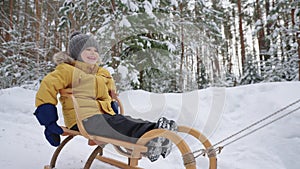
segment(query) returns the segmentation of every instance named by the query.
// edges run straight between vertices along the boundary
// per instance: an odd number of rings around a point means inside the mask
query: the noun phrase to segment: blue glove
[[[117,101],[112,101],[111,104],[112,109],[113,109],[116,114],[119,114],[118,106],[119,108],[119,106]]]
[[[60,136],[63,132],[62,128],[57,125],[56,121],[58,120],[58,116],[56,107],[54,105],[50,104],[47,103],[47,104],[40,105],[36,110],[34,114],[38,120],[40,124],[45,126],[46,127],[44,133],[46,137],[46,138],[51,145],[56,147],[57,146],[60,144]]]

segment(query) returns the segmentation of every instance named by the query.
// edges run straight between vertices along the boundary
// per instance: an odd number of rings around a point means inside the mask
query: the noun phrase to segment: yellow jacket
[[[40,87],[36,94],[36,103],[35,103],[37,107],[43,104],[48,103],[55,105],[58,103],[57,96],[59,92],[63,91],[67,91],[75,97],[79,107],[80,118],[83,119],[90,117],[96,114],[100,114],[107,113],[113,115],[115,114],[111,106],[111,98],[108,92],[110,90],[115,90],[114,82],[110,74],[107,70],[96,65],[90,65],[82,62],[70,60],[70,58],[66,54],[62,53],[58,53],[55,57],[64,57],[68,59],[63,59],[63,62],[56,60],[57,65],[56,69],[52,72],[45,76],[41,83]],[[62,108],[63,112],[64,120],[66,127],[70,128],[76,124],[76,116],[73,102],[72,98],[67,96],[68,95],[61,94],[59,98]]]

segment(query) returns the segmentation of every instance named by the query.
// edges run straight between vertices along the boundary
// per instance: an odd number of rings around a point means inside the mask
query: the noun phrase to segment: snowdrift
[[[191,126],[204,133],[213,144],[233,134],[289,104],[300,99],[300,82],[285,82],[283,83],[270,83],[250,85],[231,88],[212,88],[180,94],[171,93],[159,94],[139,90],[122,92],[120,98],[124,105],[126,114],[135,117],[155,121],[160,117],[164,116],[177,121],[179,125],[186,125]],[[33,114],[35,109],[34,104],[35,91],[16,87],[0,90],[0,138],[1,156],[0,165],[5,169],[28,168],[41,168],[48,163],[55,148],[50,146],[44,137],[43,132],[44,128],[39,125]],[[297,111],[225,147],[218,156],[218,168],[225,169],[254,169],[258,168],[271,169],[298,169],[300,165],[298,158],[300,151],[300,111]],[[82,168],[86,159],[94,147],[88,146],[84,138],[78,137],[67,145],[58,160],[57,169],[76,169]],[[161,168],[184,168],[178,151],[175,147],[173,151],[166,159],[162,158],[153,163],[146,159],[141,160],[140,166],[148,169]],[[207,158],[201,157],[196,159],[198,168],[208,168]],[[192,138],[188,138],[188,143],[194,151],[204,147],[197,144]],[[104,153],[119,159],[123,158],[114,152],[112,147],[108,145],[108,149]],[[92,167],[107,169],[115,167],[99,162],[95,162]],[[293,107],[290,107],[282,113],[288,112],[300,105],[298,104]],[[63,125],[62,115],[60,111],[59,123]],[[58,104],[58,111],[62,108]]]

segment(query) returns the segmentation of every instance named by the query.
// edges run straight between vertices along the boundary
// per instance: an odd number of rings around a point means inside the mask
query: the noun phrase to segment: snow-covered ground
[[[143,91],[129,91],[121,93],[120,97],[123,102],[126,113],[134,117],[156,121],[161,115],[176,120],[179,125],[187,125],[195,128],[205,134],[213,144],[229,136],[289,104],[300,99],[300,82],[286,82],[284,83],[272,83],[243,86],[231,88],[213,88],[181,94],[170,93],[166,94],[156,94]],[[0,144],[1,150],[0,167],[6,169],[15,169],[19,168],[30,169],[42,169],[44,165],[49,163],[52,154],[56,148],[50,146],[44,137],[43,130],[33,115],[35,109],[34,104],[35,91],[18,88],[0,89]],[[284,118],[225,147],[218,156],[218,168],[223,169],[298,169],[300,165],[299,157],[300,151],[300,109]],[[58,160],[56,169],[79,169],[83,167],[88,156],[95,147],[88,146],[85,138],[77,137],[66,146]],[[172,153],[166,159],[162,158],[152,164],[147,158],[141,159],[140,166],[148,169],[155,168],[184,168],[178,149],[174,148]],[[193,150],[204,148],[188,136],[180,134],[186,140]],[[197,168],[208,168],[208,158],[200,156],[197,160]],[[115,152],[111,146],[106,147],[105,154],[120,159],[124,159]],[[107,169],[115,167],[95,161],[91,168],[98,168]],[[300,103],[279,114],[273,119],[298,107]],[[59,124],[63,124],[61,111],[60,114]],[[225,142],[219,145],[229,143]]]

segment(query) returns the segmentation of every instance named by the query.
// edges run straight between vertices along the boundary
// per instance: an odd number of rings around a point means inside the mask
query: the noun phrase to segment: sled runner
[[[85,129],[80,118],[78,111],[79,108],[75,98],[72,94],[68,96],[73,98],[74,105],[76,112],[76,118],[79,132],[62,127],[64,131],[63,135],[67,136],[62,142],[56,149],[51,158],[50,165],[46,165],[43,169],[52,169],[56,166],[56,162],[59,154],[66,144],[76,136],[82,136],[88,139],[88,145],[96,145],[96,147],[90,155],[85,164],[83,169],[90,169],[91,166],[94,160],[99,160],[101,161],[123,169],[130,168],[134,168],[139,169],[138,164],[139,160],[143,158],[143,156],[147,151],[146,143],[155,138],[160,137],[164,137],[170,140],[179,150],[182,156],[183,164],[186,169],[196,169],[196,163],[194,155],[187,143],[180,136],[174,132],[168,130],[162,129],[155,129],[147,132],[135,143],[128,142],[115,139],[109,138],[93,135],[88,134]],[[206,137],[196,130],[192,128],[184,126],[178,126],[178,132],[185,133],[192,136],[198,140],[207,150],[212,148],[210,141]],[[129,160],[126,162],[128,163],[104,156],[103,150],[106,144],[112,144],[117,152]],[[215,151],[211,151],[208,155],[209,161],[209,169],[217,169],[217,160]],[[121,115],[124,111],[124,110],[120,100],[116,100],[119,102]]]

